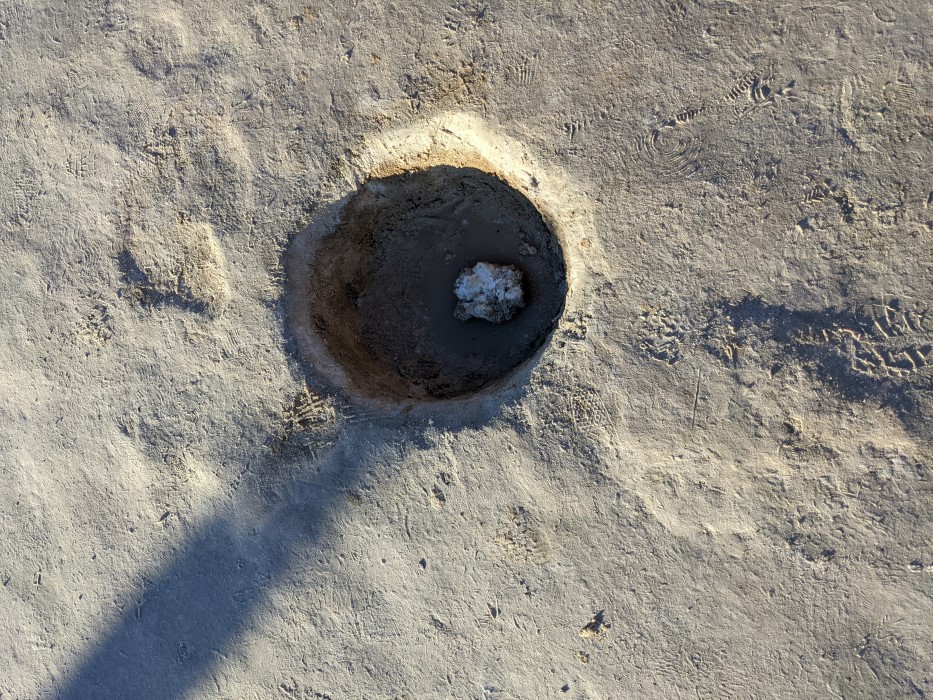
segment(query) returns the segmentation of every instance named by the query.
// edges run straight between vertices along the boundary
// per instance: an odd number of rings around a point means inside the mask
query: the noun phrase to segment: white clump
[[[465,268],[456,279],[454,291],[458,301],[453,315],[459,319],[465,321],[471,318],[478,318],[498,324],[513,318],[524,305],[522,282],[522,272],[513,265],[501,265],[484,262],[479,262],[471,268]]]

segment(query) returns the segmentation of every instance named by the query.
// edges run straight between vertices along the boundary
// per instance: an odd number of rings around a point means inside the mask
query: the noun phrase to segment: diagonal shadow
[[[141,604],[128,611],[73,675],[66,676],[63,685],[51,693],[58,700],[78,700],[102,698],[146,698],[154,700],[181,698],[196,684],[209,675],[212,666],[238,644],[240,635],[265,598],[265,592],[288,566],[292,553],[322,544],[328,516],[336,500],[359,471],[358,463],[342,450],[328,458],[328,468],[310,476],[305,473],[293,499],[281,505],[262,527],[246,536],[237,532],[231,519],[219,517],[203,528],[174,561],[142,590]]]

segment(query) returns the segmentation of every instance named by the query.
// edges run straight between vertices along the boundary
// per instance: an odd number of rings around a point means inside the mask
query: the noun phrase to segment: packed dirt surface
[[[929,2],[778,3],[724,0],[352,2],[108,2],[0,0],[0,698],[538,699],[933,698],[933,9]],[[503,325],[453,318],[455,277],[477,261],[516,265],[531,281],[525,308]],[[509,237],[493,238],[495,208],[481,207],[456,224],[471,195],[446,196],[456,170],[471,187],[491,182]],[[384,226],[350,225],[386,181],[399,189]]]

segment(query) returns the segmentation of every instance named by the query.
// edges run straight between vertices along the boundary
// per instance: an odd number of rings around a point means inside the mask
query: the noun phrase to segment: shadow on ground
[[[455,432],[477,428],[499,413],[503,403],[497,398],[489,411],[477,411],[466,421],[462,411],[434,413],[430,418],[370,417],[349,422],[346,430],[322,452],[312,449],[320,445],[303,434],[281,437],[270,446],[270,456],[250,470],[243,487],[269,501],[281,498],[258,526],[249,531],[236,521],[236,504],[203,528],[166,567],[137,594],[137,602],[115,625],[105,638],[91,646],[88,657],[71,673],[66,673],[49,693],[56,700],[138,698],[169,700],[185,698],[194,687],[211,683],[212,668],[237,650],[254,620],[262,616],[267,593],[287,571],[294,556],[307,558],[310,552],[327,547],[330,523],[359,479],[373,475],[385,447],[393,452],[434,449],[427,431]],[[404,442],[398,442],[401,427],[404,431]],[[359,451],[364,442],[370,451]]]
[[[929,310],[915,307],[896,299],[851,309],[795,310],[781,304],[770,304],[758,297],[747,297],[738,302],[724,301],[714,307],[705,340],[707,348],[723,360],[724,334],[730,347],[753,347],[761,360],[771,364],[773,373],[779,371],[785,357],[794,358],[831,390],[849,401],[873,401],[892,410],[910,432],[924,441],[933,443],[933,322]]]
[[[338,500],[361,470],[347,455],[335,452],[327,458],[329,468],[310,477],[303,475],[294,497],[280,505],[259,528],[243,534],[232,521],[220,516],[204,528],[158,576],[144,587],[138,604],[130,609],[73,674],[66,675],[61,686],[53,689],[52,696],[60,700],[100,698],[145,698],[153,700],[182,698],[199,683],[209,682],[212,667],[234,649],[263,604],[268,589],[287,568],[293,553],[323,546],[329,518]],[[291,465],[297,468],[308,468],[306,463]]]

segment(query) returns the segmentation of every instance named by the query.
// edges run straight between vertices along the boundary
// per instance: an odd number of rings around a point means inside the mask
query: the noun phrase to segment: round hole
[[[533,204],[524,195],[493,175],[473,167],[435,166],[370,180],[349,197],[333,230],[315,242],[309,263],[296,272],[309,278],[298,286],[308,296],[297,323],[308,326],[340,368],[347,385],[368,397],[395,401],[440,400],[461,397],[498,385],[537,354],[552,333],[563,310],[567,289],[567,273],[562,245]],[[490,272],[508,276],[513,302],[516,284],[521,286],[520,301],[506,313],[486,314],[464,309],[461,277],[481,268],[488,282]]]

